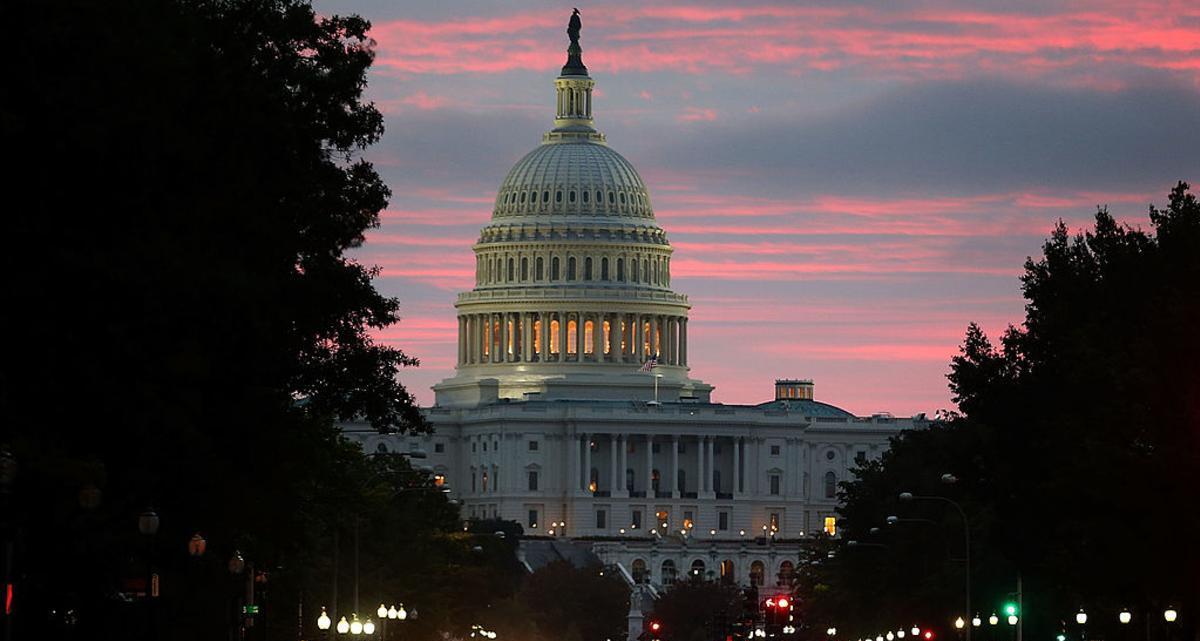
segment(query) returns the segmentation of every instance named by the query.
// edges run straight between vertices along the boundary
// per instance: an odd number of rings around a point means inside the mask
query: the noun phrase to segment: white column
[[[652,484],[653,458],[653,451],[652,446],[654,437],[650,434],[645,434],[645,441],[646,455],[645,459],[646,465],[645,482],[646,498],[654,498],[654,490]]]
[[[619,468],[620,479],[619,486],[622,496],[628,496],[628,489],[625,484],[626,472],[628,468],[628,436],[621,434],[619,446]]]
[[[544,312],[539,312],[540,330],[540,343],[539,347],[540,351],[539,358],[540,362],[546,362],[548,358],[550,337],[549,314]]]
[[[527,363],[532,361],[533,349],[533,325],[534,315],[524,312],[520,313],[521,323],[521,343],[522,361]]]
[[[709,437],[705,439],[704,448],[704,453],[706,465],[706,473],[703,479],[703,486],[705,494],[713,492],[712,483],[713,457],[712,458],[713,437]]]
[[[641,356],[642,352],[641,348],[642,340],[641,336],[642,332],[640,320],[640,315],[636,313],[632,314],[631,341],[631,345],[633,358],[632,362],[637,363],[641,363]]]
[[[687,366],[688,355],[687,352],[687,329],[688,319],[684,317],[680,319],[679,359],[679,365],[683,366]]]
[[[568,321],[566,312],[558,311],[559,329],[559,339],[558,344],[559,348],[558,357],[558,362],[563,362],[566,360],[568,335],[567,324]]]
[[[741,437],[733,437],[733,466],[732,493],[739,494],[742,490],[740,479],[741,475],[740,459],[741,453]]]
[[[593,353],[594,359],[598,362],[603,362],[603,322],[602,324],[603,313],[595,313],[593,320]]]
[[[618,438],[616,434],[609,434],[610,444],[610,483],[609,488],[611,496],[615,497],[618,490],[618,476],[617,472],[618,456]]]
[[[500,345],[499,350],[499,362],[509,362],[508,349],[508,330],[509,314],[505,312],[499,315],[500,322],[499,327],[499,341]]]
[[[701,436],[696,436],[697,463],[697,478],[696,485],[698,496],[707,490],[703,479],[705,478],[705,437]]]
[[[589,486],[591,478],[591,446],[590,446],[592,435],[584,434],[582,444],[584,449],[583,488],[586,492],[590,490]]]
[[[678,436],[672,436],[671,443],[672,450],[671,455],[671,488],[672,496],[678,498],[680,494],[685,488],[678,488]]]
[[[576,326],[577,330],[576,335],[576,358],[577,362],[584,362],[585,333],[584,328],[584,314],[581,312],[576,312]]]

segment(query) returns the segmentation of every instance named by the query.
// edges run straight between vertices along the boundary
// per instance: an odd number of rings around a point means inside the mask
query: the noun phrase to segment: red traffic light
[[[930,630],[926,630],[923,634],[923,638],[927,641],[929,641],[933,639],[934,635],[934,633]]]
[[[777,606],[781,609],[786,609],[790,605],[790,601],[785,597],[780,597],[777,602]]]
[[[651,631],[658,632],[661,628],[661,624],[656,621],[652,621],[649,626]]]

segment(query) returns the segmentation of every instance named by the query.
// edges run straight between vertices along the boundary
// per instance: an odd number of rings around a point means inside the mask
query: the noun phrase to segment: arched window
[[[513,258],[509,258],[507,266],[507,280],[510,282],[515,279],[515,262]]]
[[[586,320],[584,323],[584,353],[589,355],[594,353],[595,322],[591,320]]]
[[[643,259],[642,264],[642,277],[645,282],[649,282],[651,276],[648,259]]]
[[[551,262],[551,280],[556,282],[559,278],[560,270],[558,257],[552,257]]]
[[[577,335],[578,327],[577,320],[573,319],[567,320],[567,339],[566,354],[576,354],[577,348]]]
[[[542,202],[544,203],[548,203],[550,199],[550,194],[549,190],[545,190],[543,191],[543,195]]]
[[[626,203],[626,196],[624,192],[619,193],[619,200],[621,205],[625,205]]]
[[[686,473],[684,469],[680,468],[677,472],[677,486],[678,492],[682,493],[686,491]]]
[[[783,561],[780,566],[778,574],[777,586],[790,586],[794,575],[794,566],[792,562],[788,561]]]
[[[584,265],[584,280],[590,281],[593,277],[593,261],[590,256],[585,258]]]
[[[387,445],[381,442],[377,445],[376,449],[377,453],[385,454],[389,452]]]
[[[598,189],[596,192],[596,201],[597,205],[602,204],[603,200],[602,192]]]
[[[836,498],[836,491],[837,479],[836,474],[832,471],[828,471],[824,477],[824,494],[825,498]]]
[[[615,193],[611,191],[609,192],[608,193],[608,201],[610,205],[615,204]]]
[[[729,559],[721,561],[719,568],[721,583],[732,584],[736,582],[735,567],[733,561]]]
[[[618,282],[624,282],[625,278],[624,267],[624,258],[618,258],[616,264],[617,278]]]
[[[550,321],[550,353],[556,355],[560,354],[559,334],[560,332],[560,322],[557,318]]]
[[[601,260],[601,270],[600,279],[604,281],[609,280],[609,262],[607,257],[603,257]]]
[[[676,580],[677,569],[673,560],[668,559],[663,561],[661,566],[662,584],[667,585],[672,585]]]
[[[555,202],[558,203],[562,203],[563,193],[561,190],[557,190],[555,194]]]
[[[631,269],[631,282],[638,282],[639,278],[638,260],[635,258],[630,261]]]
[[[764,564],[760,561],[755,561],[751,563],[750,572],[750,581],[752,586],[756,587],[760,587],[763,585],[763,581],[765,570]]]
[[[704,561],[700,559],[697,559],[692,562],[690,570],[690,577],[695,580],[702,580],[705,576],[706,567]]]
[[[535,263],[535,280],[539,281],[543,280],[544,276],[544,259],[541,257],[537,257]]]
[[[589,201],[590,191],[585,190],[583,191],[582,192],[582,202],[585,204],[589,203]]]
[[[527,257],[523,257],[521,260],[521,281],[527,281],[529,276],[529,266]]]
[[[576,192],[573,190],[569,192],[569,202],[571,203],[575,203],[576,201]]]
[[[526,195],[523,191],[520,195],[520,203],[522,203],[522,204],[526,202]]]
[[[631,565],[631,573],[635,583],[646,583],[648,579],[646,562],[642,559],[635,559]]]
[[[567,264],[567,281],[574,281],[576,277],[576,257],[569,257]]]

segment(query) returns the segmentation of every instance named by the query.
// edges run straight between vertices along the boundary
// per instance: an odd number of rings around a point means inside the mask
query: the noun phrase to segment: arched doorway
[[[750,581],[752,586],[756,587],[760,587],[763,585],[763,581],[765,570],[764,564],[760,561],[755,561],[751,563],[750,570]]]
[[[735,566],[732,560],[726,559],[721,562],[719,567],[721,583],[731,584],[736,582]]]
[[[673,560],[668,559],[663,561],[661,566],[662,584],[666,585],[670,585],[674,583],[676,579],[677,571],[676,566]]]

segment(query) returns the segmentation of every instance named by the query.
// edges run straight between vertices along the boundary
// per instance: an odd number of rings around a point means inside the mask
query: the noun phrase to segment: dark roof
[[[754,406],[766,410],[786,410],[811,417],[855,418],[852,413],[832,405],[814,400],[804,399],[780,399],[761,403]]]
[[[520,545],[525,561],[533,571],[537,570],[551,563],[561,561],[567,561],[577,568],[583,568],[601,563],[599,559],[591,552],[591,543],[552,539],[531,539],[527,538],[521,540]]]

